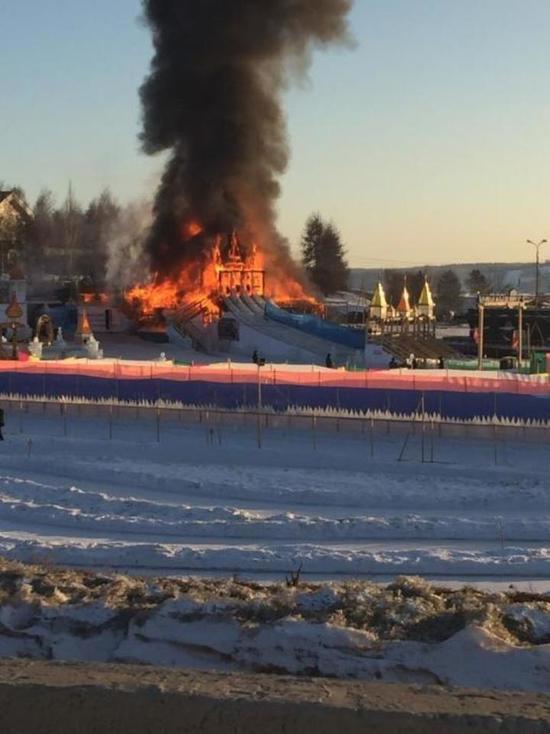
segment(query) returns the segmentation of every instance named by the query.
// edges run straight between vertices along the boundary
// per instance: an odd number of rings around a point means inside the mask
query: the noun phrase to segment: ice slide
[[[256,350],[268,360],[281,359],[291,361],[324,364],[328,353],[330,353],[335,364],[344,364],[349,361],[362,363],[362,352],[355,352],[338,344],[301,332],[286,325],[266,318],[265,311],[266,302],[258,297],[245,296],[232,296],[225,300],[226,311],[239,323],[240,340],[235,345],[235,351],[250,353]]]
[[[224,301],[225,317],[234,319],[238,325],[239,340],[233,341],[219,339],[217,323],[205,325],[202,318],[203,305],[200,301],[190,304],[172,317],[169,332],[172,341],[191,339],[196,348],[210,354],[226,354],[250,358],[255,350],[268,361],[277,361],[324,365],[329,352],[335,365],[344,365],[350,363],[360,366],[365,364],[364,350],[324,337],[335,333],[339,335],[347,330],[337,325],[326,323],[326,328],[318,327],[319,335],[296,327],[292,321],[293,314],[288,314],[291,323],[285,323],[283,318],[269,318],[268,313],[286,313],[270,302],[258,296],[232,295]],[[367,366],[387,366],[390,357],[381,346],[373,345],[373,355],[367,354]],[[318,326],[319,319],[312,319],[313,326]],[[350,339],[357,338],[356,334],[350,333]]]

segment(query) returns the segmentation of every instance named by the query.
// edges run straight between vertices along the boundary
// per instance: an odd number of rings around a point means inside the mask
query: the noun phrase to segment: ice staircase
[[[199,299],[186,305],[173,314],[169,320],[169,327],[173,331],[172,338],[180,336],[182,340],[190,339],[193,345],[197,350],[209,353],[217,350],[217,345],[214,341],[212,335],[212,330],[204,326],[203,317],[208,307],[208,301],[205,299]]]
[[[443,341],[430,337],[416,337],[409,334],[397,334],[395,335],[385,335],[377,337],[373,337],[372,341],[378,343],[387,351],[396,357],[402,360],[408,359],[412,353],[417,357],[421,358],[432,359],[448,358],[450,359],[459,357],[458,353]]]

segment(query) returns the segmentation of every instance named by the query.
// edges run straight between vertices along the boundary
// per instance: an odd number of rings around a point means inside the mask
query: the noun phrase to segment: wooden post
[[[257,411],[256,418],[256,431],[257,445],[258,449],[262,449],[262,433],[261,418],[260,413],[261,412]]]
[[[425,394],[426,393],[422,392],[421,399],[421,420],[422,422],[421,427],[421,462],[425,464],[425,402]]]
[[[261,421],[262,399],[261,369],[259,362],[257,368],[257,411],[256,421],[257,439],[257,443],[258,449],[262,449],[262,426]]]
[[[262,408],[262,396],[261,373],[261,368],[258,363],[257,372],[257,406],[259,412]]]
[[[374,420],[371,416],[370,423],[370,429],[369,433],[370,441],[370,455],[372,459],[374,456]]]

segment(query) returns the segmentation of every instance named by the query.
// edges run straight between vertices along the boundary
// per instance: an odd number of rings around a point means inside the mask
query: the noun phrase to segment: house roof
[[[4,190],[0,192],[0,204],[7,200],[11,198],[11,202],[15,208],[19,210],[19,212],[29,218],[33,218],[33,211],[27,204],[23,198],[19,196],[15,190]]]

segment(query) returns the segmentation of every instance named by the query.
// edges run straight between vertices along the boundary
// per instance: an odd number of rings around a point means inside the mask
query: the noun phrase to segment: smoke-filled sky
[[[280,230],[295,243],[306,218],[314,209],[335,220],[344,236],[353,266],[526,259],[531,256],[524,239],[550,237],[549,177],[550,137],[550,4],[544,0],[356,0],[350,23],[357,42],[356,50],[336,49],[315,56],[309,83],[288,93],[285,101],[292,155],[278,207]],[[67,0],[0,0],[0,45],[2,49],[0,145],[0,180],[22,185],[32,198],[47,184],[61,197],[70,178],[83,201],[108,185],[122,200],[154,193],[164,161],[143,155],[138,140],[141,110],[137,91],[147,74],[152,53],[149,30],[137,21],[141,0],[95,0],[93,4]]]
[[[304,80],[314,49],[351,43],[347,22],[352,0],[236,0],[143,0],[144,17],[152,33],[155,51],[149,74],[140,89],[143,111],[143,130],[141,135],[144,151],[152,155],[169,150],[169,156],[155,200],[153,228],[147,242],[154,273],[173,275],[182,261],[196,260],[196,251],[210,250],[209,237],[189,237],[189,225],[197,222],[210,237],[238,230],[247,243],[255,242],[268,258],[265,264],[269,271],[277,262],[286,273],[289,265],[288,248],[277,229],[277,207],[281,192],[280,181],[289,164],[289,144],[282,96],[290,83]]]

